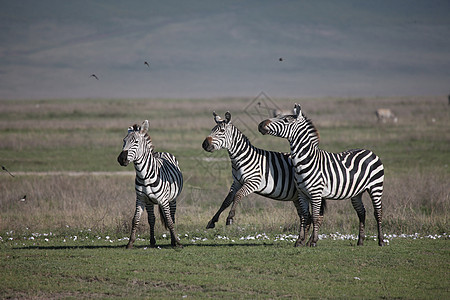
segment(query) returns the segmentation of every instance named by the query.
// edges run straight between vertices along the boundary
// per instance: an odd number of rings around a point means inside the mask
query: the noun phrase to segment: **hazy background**
[[[450,1],[211,1],[1,1],[0,18],[0,99],[43,98],[98,98],[172,97],[177,98],[241,96],[254,97],[262,90],[274,97],[372,96],[445,95],[450,92]],[[144,60],[150,62],[150,69],[144,64]],[[100,80],[89,76],[96,73]]]

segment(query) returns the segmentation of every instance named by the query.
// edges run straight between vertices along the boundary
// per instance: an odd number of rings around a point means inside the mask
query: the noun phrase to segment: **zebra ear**
[[[217,124],[221,123],[222,121],[221,117],[216,114],[214,110],[213,113],[214,119]]]
[[[300,116],[302,116],[301,108],[299,104],[295,103],[294,108],[294,115],[295,115],[298,120]]]
[[[226,121],[227,125],[231,120],[231,114],[228,110],[225,114]]]
[[[149,126],[149,122],[150,121],[146,120],[142,123],[140,133],[145,134],[148,132]]]

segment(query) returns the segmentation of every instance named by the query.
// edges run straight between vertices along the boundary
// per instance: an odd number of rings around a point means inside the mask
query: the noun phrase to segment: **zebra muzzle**
[[[262,121],[258,126],[258,129],[260,133],[264,135],[268,133],[268,129],[266,127],[270,122],[270,120],[266,120]]]
[[[207,137],[202,144],[203,149],[208,152],[212,152],[214,150],[214,146],[212,144],[212,137]]]
[[[128,151],[122,151],[117,158],[118,163],[122,166],[126,166],[130,163],[129,162],[127,158],[128,154]]]

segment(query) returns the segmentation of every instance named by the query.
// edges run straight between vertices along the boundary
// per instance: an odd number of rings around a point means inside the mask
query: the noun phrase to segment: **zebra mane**
[[[303,118],[305,119],[306,125],[309,135],[312,140],[312,143],[316,146],[318,146],[320,141],[320,136],[319,132],[313,123],[306,115],[302,113]]]
[[[241,135],[241,136],[244,141],[245,142],[251,145],[250,140],[248,138],[238,127],[234,126],[234,124],[232,124],[233,127],[237,133]]]
[[[144,141],[146,141],[149,146],[151,152],[153,153],[154,148],[154,144],[153,146],[152,141],[150,135],[147,133],[145,133],[144,137]],[[141,128],[141,126],[135,124],[132,126],[132,130],[136,132],[140,132]]]

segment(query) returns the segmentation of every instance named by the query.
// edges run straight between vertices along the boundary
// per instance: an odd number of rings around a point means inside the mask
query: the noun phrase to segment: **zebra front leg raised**
[[[250,194],[254,192],[255,189],[251,183],[246,182],[236,193],[234,197],[233,203],[226,221],[226,225],[230,225],[233,223],[233,219],[235,215],[235,210],[241,199]]]
[[[208,223],[206,228],[208,229],[213,228],[215,227],[215,223],[218,222],[220,215],[223,211],[229,207],[233,200],[237,190],[237,188],[235,188],[235,183],[234,181],[227,196],[223,202],[220,208],[213,217]]]
[[[140,218],[144,209],[144,205],[142,203],[138,198],[136,201],[136,208],[134,216],[132,221],[132,225],[131,234],[129,240],[129,241],[126,247],[127,249],[131,249],[136,239],[136,230],[138,225],[140,221]]]

